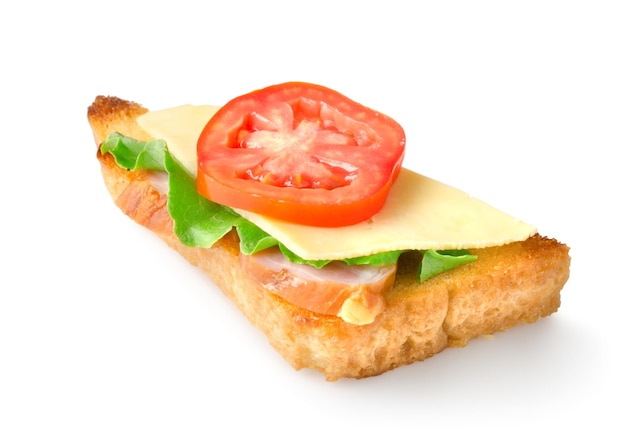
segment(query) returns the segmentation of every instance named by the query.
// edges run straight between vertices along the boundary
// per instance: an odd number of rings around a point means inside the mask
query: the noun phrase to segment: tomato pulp
[[[401,126],[389,117],[366,107],[329,88],[309,83],[292,82],[272,86],[237,97],[221,108],[206,125],[198,140],[198,189],[201,194],[214,202],[294,223],[326,227],[335,227],[349,225],[367,220],[381,209],[398,174],[404,157],[405,135]]]

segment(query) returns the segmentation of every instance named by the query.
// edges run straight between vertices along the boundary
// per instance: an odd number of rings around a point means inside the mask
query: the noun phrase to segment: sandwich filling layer
[[[236,211],[255,224],[302,258],[310,260],[330,260],[351,258],[398,250],[452,250],[491,247],[525,240],[537,232],[536,228],[489,205],[453,187],[403,168],[382,209],[369,220],[350,226],[326,228],[300,225],[269,218],[265,216],[241,210]],[[199,135],[218,107],[203,105],[184,105],[176,107],[147,113],[138,118],[138,124],[155,139],[163,139],[167,144],[169,152],[192,174],[196,174],[197,163],[196,146]]]

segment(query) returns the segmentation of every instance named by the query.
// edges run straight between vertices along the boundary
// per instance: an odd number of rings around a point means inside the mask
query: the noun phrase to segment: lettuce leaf
[[[385,252],[361,257],[341,259],[341,260],[349,265],[372,265],[381,266],[390,265],[396,262],[404,251],[392,251],[390,252]],[[321,268],[328,264],[332,260],[306,260],[301,258],[292,252],[280,243],[279,246],[283,254],[291,261],[295,263],[312,265],[317,268]]]
[[[195,180],[175,157],[169,154],[165,141],[157,140],[142,142],[113,132],[104,142],[101,147],[101,153],[111,153],[119,166],[129,170],[136,170],[140,169],[168,173],[168,211],[174,222],[174,232],[182,244],[191,247],[210,247],[235,227],[239,236],[241,252],[245,254],[252,254],[276,245],[291,262],[310,265],[321,268],[328,264],[331,260],[306,260],[293,253],[277,240],[227,206],[215,203],[205,198],[198,193]],[[420,281],[424,281],[438,274],[475,260],[477,257],[465,250],[455,251],[441,251],[429,250],[422,252],[422,259],[417,276]],[[390,265],[396,262],[404,251],[390,251],[362,257],[343,259],[348,265]]]
[[[422,282],[440,273],[453,269],[462,265],[476,260],[478,256],[470,254],[468,250],[450,250],[442,251],[428,250],[423,252],[422,253],[422,259],[418,271],[418,278]]]
[[[242,217],[240,217],[236,227],[240,242],[240,248],[243,254],[253,254],[263,250],[280,244],[277,239],[268,234],[253,223]]]
[[[212,202],[203,197],[197,192],[195,179],[189,175],[180,162],[173,157],[166,150],[165,157],[166,170],[169,175],[168,211],[174,221],[174,233],[185,246],[209,248],[230,231],[241,217],[229,208]]]
[[[155,171],[165,171],[165,161],[166,143],[162,140],[153,140],[149,142],[141,142],[114,132],[108,136],[101,146],[101,150],[102,154],[111,153],[120,167],[133,171],[139,169]]]

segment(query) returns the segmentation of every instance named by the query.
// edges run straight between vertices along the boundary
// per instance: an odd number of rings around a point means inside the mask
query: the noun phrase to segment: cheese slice
[[[507,243],[524,240],[536,233],[536,228],[513,217],[457,189],[404,168],[393,187],[383,208],[369,220],[352,226],[325,228],[300,225],[276,220],[262,215],[241,210],[236,211],[271,235],[300,257],[311,260],[350,258],[397,250],[446,250],[480,248],[503,245]],[[149,112],[139,117],[138,123],[151,136],[165,140],[171,153],[195,176],[196,172],[196,142],[206,123],[219,108],[214,106],[199,106],[185,105],[163,110]]]
[[[169,150],[194,177],[197,173],[197,161],[196,142],[201,132],[206,124],[219,108],[218,106],[207,106],[182,105],[177,107],[156,111],[151,111],[138,117],[137,122],[143,129],[155,139],[162,139],[166,141]]]

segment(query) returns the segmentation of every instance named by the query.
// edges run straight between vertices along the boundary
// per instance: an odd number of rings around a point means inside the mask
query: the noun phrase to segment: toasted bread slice
[[[321,371],[329,382],[342,378],[361,378],[380,374],[399,366],[426,359],[451,346],[464,346],[473,338],[502,331],[519,324],[534,322],[557,311],[560,305],[560,293],[569,276],[570,260],[568,247],[556,240],[535,235],[525,241],[471,251],[479,257],[476,261],[439,275],[420,284],[416,278],[417,254],[407,253],[401,257],[394,285],[386,295],[387,306],[372,324],[360,326],[347,323],[338,317],[321,315],[295,306],[268,291],[245,276],[240,266],[238,237],[234,230],[210,249],[186,247],[179,242],[172,230],[173,223],[166,209],[167,197],[153,186],[146,171],[130,172],[120,168],[110,155],[103,155],[97,150],[104,181],[114,201],[126,215],[155,233],[191,263],[206,272],[228,297],[232,299],[253,325],[265,333],[271,345],[296,369],[309,368]],[[88,118],[98,147],[113,130],[140,140],[149,140],[148,135],[136,124],[136,118],[148,110],[140,105],[113,97],[98,96],[88,110]]]

